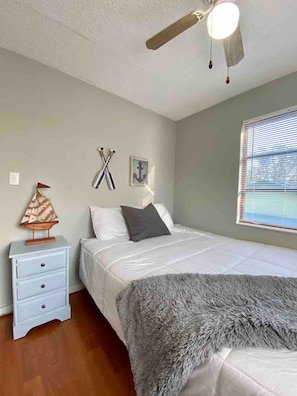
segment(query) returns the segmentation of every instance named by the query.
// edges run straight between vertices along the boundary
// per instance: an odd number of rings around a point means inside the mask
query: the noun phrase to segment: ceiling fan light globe
[[[235,3],[231,2],[223,2],[214,7],[210,13],[208,17],[207,22],[208,32],[211,37],[215,39],[222,39],[226,38],[232,34],[236,29],[238,25],[239,19],[239,9]]]

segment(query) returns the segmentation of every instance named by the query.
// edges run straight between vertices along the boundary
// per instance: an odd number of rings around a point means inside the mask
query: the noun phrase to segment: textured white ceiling
[[[297,0],[237,0],[241,13],[240,21],[245,53],[243,61],[231,69],[231,84],[225,85],[226,69],[222,42],[214,42],[213,69],[208,69],[210,39],[207,33],[206,19],[188,30],[156,51],[147,50],[145,44],[146,40],[184,15],[194,10],[207,8],[204,0],[54,0],[0,0],[0,46],[48,65],[174,120],[178,120],[241,93],[297,70],[297,30],[296,26]]]

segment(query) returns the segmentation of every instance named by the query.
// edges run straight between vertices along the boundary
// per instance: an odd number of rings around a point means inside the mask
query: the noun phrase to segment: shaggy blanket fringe
[[[235,348],[253,347],[297,350],[297,279],[266,276],[229,275],[169,274],[133,281],[117,297],[117,306],[127,344],[137,396],[174,396],[179,394],[195,366],[204,362],[210,355],[219,351],[224,347]]]

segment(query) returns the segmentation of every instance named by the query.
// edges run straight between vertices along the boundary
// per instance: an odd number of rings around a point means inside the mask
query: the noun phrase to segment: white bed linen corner
[[[171,231],[172,235],[147,239],[136,243],[129,241],[124,237],[103,241],[93,238],[81,240],[80,277],[98,307],[114,329],[121,340],[125,342],[115,303],[115,299],[118,293],[127,286],[129,282],[135,279],[162,274],[191,272],[195,273],[268,275],[297,277],[297,251],[259,243],[237,240],[176,225]],[[204,364],[195,369],[181,393],[181,396],[239,396],[260,395],[297,396],[297,353],[286,350],[271,350],[257,349],[231,350],[226,348],[211,358]]]

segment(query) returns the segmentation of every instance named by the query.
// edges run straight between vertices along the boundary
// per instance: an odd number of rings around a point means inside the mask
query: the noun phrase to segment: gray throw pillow
[[[156,209],[153,204],[150,204],[143,209],[141,209],[125,206],[121,206],[122,212],[128,229],[129,235],[131,240],[135,242],[148,238],[164,235],[171,235],[167,227],[159,215]]]

